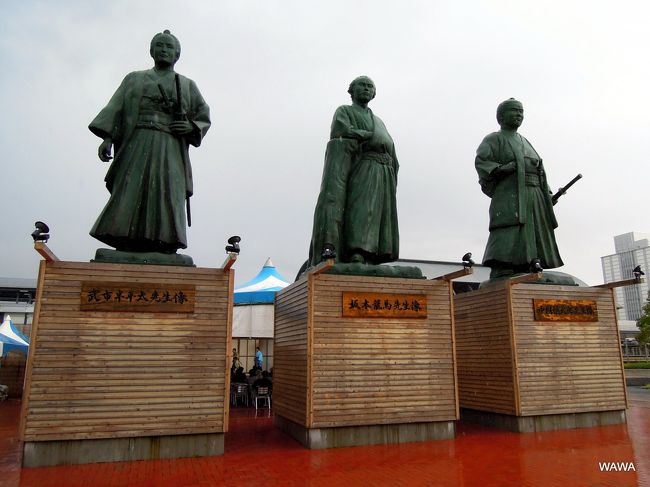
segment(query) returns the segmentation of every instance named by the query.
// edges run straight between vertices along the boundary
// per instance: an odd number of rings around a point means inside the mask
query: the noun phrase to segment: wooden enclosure
[[[532,416],[621,411],[627,407],[625,384],[613,296],[611,289],[521,283],[512,285],[504,284],[456,296],[455,305],[458,380],[460,407],[476,410],[515,416]],[[565,321],[536,321],[534,300],[557,301],[574,304],[559,310],[590,310],[584,303],[590,303],[597,315],[593,321],[577,321],[585,318],[565,316]]]
[[[324,430],[330,428],[445,422],[447,438],[455,433],[452,421],[458,419],[451,285],[446,281],[319,274],[310,274],[278,293],[276,300],[275,323],[274,409],[276,415],[302,428]],[[349,293],[357,293],[361,296],[410,296],[408,303],[417,304],[414,296],[421,296],[422,303],[426,302],[426,313],[420,312],[420,318],[387,316],[357,317],[343,316]],[[349,444],[364,444],[365,439],[357,439],[309,447],[343,446]]]
[[[25,464],[34,465],[217,454],[223,451],[223,436],[228,424],[229,356],[231,336],[233,271],[187,267],[42,261],[40,271],[22,409],[21,430],[25,448]],[[170,303],[165,313],[154,306],[125,311],[120,308],[118,294],[127,300],[121,289],[145,289],[139,299],[159,306]],[[116,302],[114,311],[86,309],[92,299],[91,287],[104,295],[95,299]],[[192,303],[192,311],[174,312],[174,302]],[[194,296],[181,295],[177,289],[195,290]],[[204,448],[189,444],[199,436]],[[129,457],[128,449],[142,450]],[[66,458],[63,450],[70,452]]]

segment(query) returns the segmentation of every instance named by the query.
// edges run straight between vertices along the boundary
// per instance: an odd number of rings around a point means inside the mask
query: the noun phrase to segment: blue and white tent
[[[29,344],[26,337],[17,330],[13,324],[9,315],[8,314],[0,327],[0,357],[4,356],[11,351],[17,350],[27,354]]]
[[[234,304],[273,304],[276,293],[289,285],[289,282],[277,271],[270,258],[268,258],[262,269],[256,277],[234,289]]]

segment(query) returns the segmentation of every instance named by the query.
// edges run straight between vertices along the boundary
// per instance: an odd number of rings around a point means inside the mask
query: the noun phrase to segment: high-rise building
[[[650,270],[650,234],[643,234],[635,232],[631,232],[614,237],[615,247],[615,254],[601,257],[604,281],[606,283],[633,278],[633,269],[638,265],[647,274]],[[636,285],[615,288],[618,319],[636,321],[640,316],[648,296],[648,282]]]

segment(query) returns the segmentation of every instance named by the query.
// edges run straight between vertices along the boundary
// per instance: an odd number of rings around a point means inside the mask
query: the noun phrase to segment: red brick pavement
[[[304,486],[480,486],[619,486],[650,485],[650,396],[631,394],[627,425],[539,433],[517,434],[460,422],[455,440],[310,451],[273,427],[272,417],[266,410],[255,417],[255,410],[248,408],[231,409],[230,431],[226,436],[225,455],[205,458],[127,462],[24,469],[20,469],[20,444],[16,437],[20,404],[17,400],[0,403],[0,486],[74,487],[133,486]],[[636,471],[620,472],[600,472],[598,462],[632,462]]]

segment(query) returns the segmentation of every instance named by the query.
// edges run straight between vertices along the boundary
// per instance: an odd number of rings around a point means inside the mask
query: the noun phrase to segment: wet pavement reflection
[[[17,438],[20,401],[0,402],[0,486],[219,486],[306,486],[367,485],[385,486],[569,486],[621,486],[650,485],[650,391],[629,387],[630,407],[627,412],[628,424],[538,433],[512,433],[460,421],[455,440],[319,450],[309,450],[274,427],[271,411],[251,408],[232,408],[224,456],[187,459],[128,462],[20,469],[20,444]],[[626,471],[601,471],[607,468]]]

